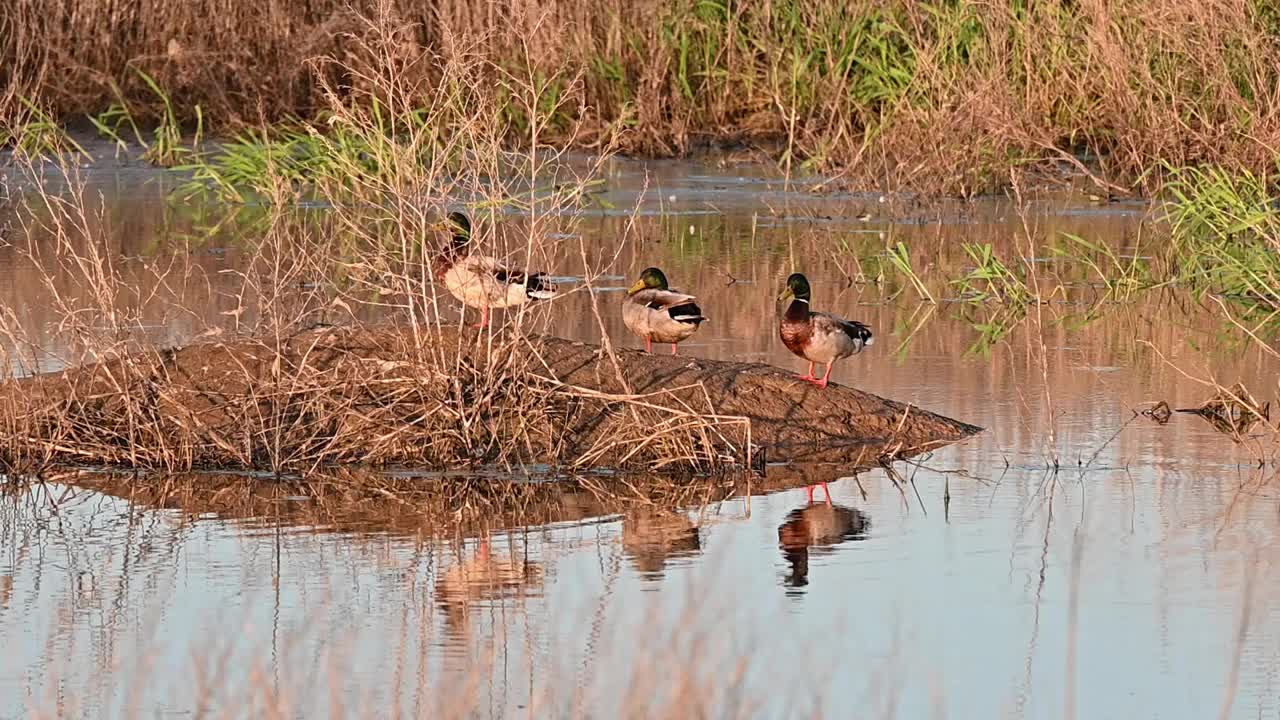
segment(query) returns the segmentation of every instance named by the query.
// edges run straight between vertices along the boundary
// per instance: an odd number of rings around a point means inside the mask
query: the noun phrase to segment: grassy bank
[[[12,128],[126,109],[138,122],[206,129],[225,136],[279,122],[322,121],[334,103],[369,102],[377,77],[394,71],[409,105],[395,112],[429,111],[440,99],[430,95],[460,53],[481,58],[473,81],[491,95],[498,112],[486,119],[509,144],[529,145],[532,117],[547,115],[546,135],[559,144],[585,147],[613,144],[625,151],[661,155],[686,153],[705,142],[767,145],[785,165],[847,171],[857,181],[960,193],[986,190],[1007,180],[1011,171],[1085,164],[1104,182],[1151,187],[1161,167],[1215,162],[1233,171],[1268,169],[1280,144],[1280,74],[1273,61],[1280,44],[1280,14],[1265,1],[1221,0],[1195,5],[1176,0],[1024,3],[786,0],[761,5],[727,0],[646,0],[619,10],[610,3],[428,3],[320,0],[267,6],[242,0],[215,0],[179,6],[142,3],[132,13],[78,0],[52,10],[39,0],[17,0],[0,11],[0,89],[10,120],[11,144],[24,140]],[[514,84],[535,89],[532,99],[515,97]]]

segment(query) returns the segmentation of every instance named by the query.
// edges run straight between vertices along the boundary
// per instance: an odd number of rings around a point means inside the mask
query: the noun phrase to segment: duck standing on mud
[[[861,352],[863,348],[873,344],[873,335],[869,327],[857,321],[846,320],[827,313],[810,311],[811,290],[804,274],[794,273],[788,279],[786,287],[778,300],[791,300],[780,322],[780,336],[785,346],[793,353],[809,361],[808,374],[797,377],[823,388],[827,387],[832,366],[835,361]],[[821,379],[814,375],[815,364],[819,362],[826,364],[826,372]]]
[[[672,355],[677,355],[677,344],[694,334],[706,320],[696,302],[695,296],[684,294],[669,288],[667,278],[661,270],[655,267],[649,267],[642,271],[636,283],[629,288],[623,302],[623,319],[627,329],[646,341],[646,352],[651,352],[651,342],[670,343]]]
[[[465,305],[482,309],[482,320],[476,327],[489,327],[490,308],[502,308],[516,306],[535,299],[548,299],[556,295],[557,285],[548,281],[544,273],[529,274],[525,271],[511,270],[492,257],[470,253],[471,233],[470,221],[464,213],[455,211],[448,214],[448,220],[454,229],[450,245],[435,258],[434,267],[436,278],[443,283],[450,293]]]

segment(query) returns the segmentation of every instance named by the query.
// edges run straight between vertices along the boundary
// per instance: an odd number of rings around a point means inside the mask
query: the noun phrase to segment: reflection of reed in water
[[[811,548],[820,552],[830,552],[834,546],[847,541],[865,539],[870,523],[869,517],[858,509],[831,503],[829,499],[825,502],[814,502],[811,495],[807,506],[791,511],[778,529],[779,542],[783,556],[789,566],[790,572],[784,579],[784,585],[791,588],[805,587],[808,583],[809,557]]]
[[[469,612],[475,605],[510,598],[523,598],[530,594],[529,589],[541,583],[544,574],[541,566],[522,557],[493,552],[489,540],[484,538],[473,556],[461,559],[446,570],[437,579],[435,587],[437,601],[445,613],[446,631],[452,634],[462,634],[468,628]]]
[[[701,547],[699,530],[686,515],[667,509],[647,507],[628,512],[624,517],[622,527],[622,544],[624,552],[646,580],[661,580],[664,576],[664,569],[669,559],[694,555],[700,552]]]

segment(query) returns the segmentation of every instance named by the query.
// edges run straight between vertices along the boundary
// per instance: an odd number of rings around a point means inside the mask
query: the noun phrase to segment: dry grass
[[[260,188],[274,210],[264,215],[239,267],[234,307],[224,312],[225,321],[191,333],[208,341],[246,340],[237,352],[212,351],[207,359],[220,372],[217,399],[183,381],[171,352],[147,332],[143,311],[211,281],[181,250],[122,261],[101,229],[110,223],[72,164],[57,168],[69,181],[69,190],[48,190],[45,166],[24,163],[26,190],[18,204],[22,232],[14,245],[40,273],[57,318],[50,337],[31,337],[12,309],[0,321],[11,377],[4,423],[4,462],[11,473],[35,472],[55,462],[91,462],[171,470],[225,466],[301,471],[339,462],[424,464],[432,467],[537,461],[581,467],[613,458],[623,464],[704,470],[750,461],[749,426],[742,419],[716,416],[711,407],[672,402],[665,393],[605,394],[557,382],[529,338],[546,322],[545,310],[527,304],[497,317],[493,328],[470,336],[458,332],[466,320],[432,275],[432,260],[450,239],[441,218],[464,197],[473,213],[475,249],[521,268],[541,269],[575,222],[569,213],[599,166],[573,176],[541,135],[557,108],[537,106],[538,80],[511,78],[508,86],[529,100],[528,151],[510,152],[491,118],[505,107],[474,85],[486,61],[460,53],[436,79],[424,79],[393,65],[340,67],[366,84],[352,103],[351,89],[328,88],[329,127],[365,142],[349,153],[333,149],[334,171],[310,187],[311,197],[333,208],[318,220],[287,207],[298,191],[275,163],[265,165]],[[353,323],[373,313],[400,320],[408,330],[372,356],[329,345],[322,363],[310,362],[323,351],[294,340],[316,324]],[[71,377],[52,394],[16,377],[45,369],[49,347],[72,348],[57,365],[97,364],[87,376]],[[384,125],[420,96],[435,97],[448,126]],[[564,436],[579,417],[622,417],[611,433],[583,449]],[[169,301],[165,315],[197,322],[209,291],[191,293],[190,303]],[[399,36],[392,26],[369,24],[373,37],[361,49],[369,55],[394,48]],[[505,224],[498,211],[514,205],[526,220]],[[556,180],[552,190],[531,192],[544,177]]]
[[[494,355],[485,350],[483,337],[445,332],[424,341],[447,357],[449,365],[439,365],[405,333],[371,335],[348,329],[201,347],[181,352],[148,350],[68,374],[18,383],[9,389],[0,456],[10,472],[34,472],[60,462],[171,470],[218,468],[309,471],[336,464],[397,465],[438,468],[494,463],[508,467],[534,462],[579,469],[605,465],[709,471],[727,464],[748,463],[749,422],[687,405],[674,393],[614,394],[573,386],[543,375],[537,362],[538,344],[525,338],[496,341]]]
[[[788,169],[800,161],[820,169],[843,169],[851,180],[970,194],[992,187],[1027,169],[1090,168],[1100,186],[1154,185],[1162,167],[1214,162],[1233,170],[1270,170],[1280,139],[1280,99],[1274,58],[1280,38],[1280,16],[1266,3],[1238,0],[1191,4],[1179,0],[1023,3],[787,0],[761,6],[729,1],[648,0],[619,9],[610,3],[413,3],[385,0],[271,5],[233,0],[178,6],[146,3],[127,13],[102,3],[72,2],[52,11],[39,0],[15,0],[0,12],[0,93],[12,118],[32,119],[16,100],[23,96],[54,118],[97,113],[121,102],[140,118],[163,119],[167,109],[143,77],[154,77],[189,124],[201,107],[205,120],[225,132],[294,117],[319,118],[332,109],[330,89],[345,101],[376,96],[374,77],[391,68],[409,83],[408,105],[425,109],[462,50],[486,61],[480,85],[501,108],[494,129],[508,141],[528,146],[535,115],[545,115],[549,137],[559,146],[593,146],[618,140],[629,152],[684,154],[709,141],[770,146]],[[511,77],[538,88],[534,111],[511,93]]]

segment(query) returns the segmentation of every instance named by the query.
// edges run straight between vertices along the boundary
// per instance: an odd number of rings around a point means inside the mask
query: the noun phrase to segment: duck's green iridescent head
[[[797,299],[802,300],[806,302],[810,300],[811,294],[810,286],[805,276],[800,273],[795,273],[790,275],[787,281],[787,286],[779,296],[778,300]]]
[[[645,289],[655,289],[664,290],[668,289],[668,283],[667,279],[662,271],[655,267],[649,267],[642,271],[636,283],[628,289],[628,294],[634,294]]]
[[[447,219],[453,231],[453,239],[455,247],[467,244],[471,237],[471,224],[466,214],[460,211],[454,211],[447,214]]]

